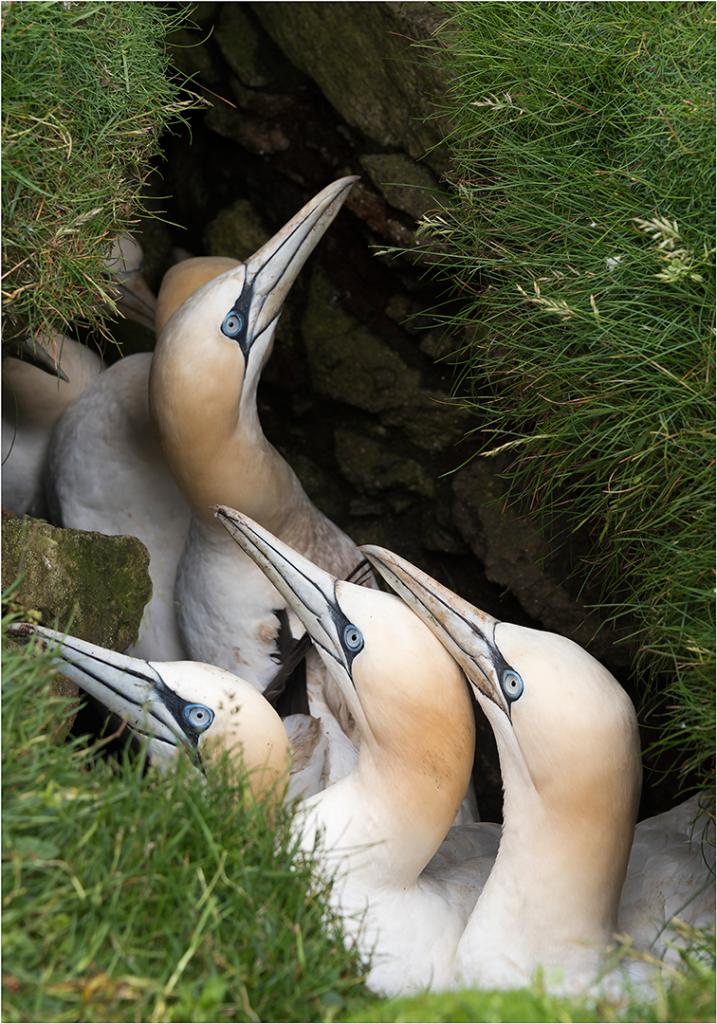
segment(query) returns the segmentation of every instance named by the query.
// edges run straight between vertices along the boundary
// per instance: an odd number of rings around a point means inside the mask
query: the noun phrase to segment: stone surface
[[[578,595],[581,583],[575,574],[577,560],[571,548],[564,540],[555,548],[530,517],[519,512],[506,502],[507,482],[500,476],[507,468],[505,463],[477,458],[454,475],[453,479],[454,503],[454,519],[468,545],[481,562],[489,579],[510,589],[528,614],[547,629],[569,636],[601,660],[617,665],[628,664],[632,653],[626,645],[615,645],[619,635],[586,607],[589,597],[583,602]]]
[[[416,460],[409,458],[389,441],[382,442],[347,430],[337,429],[335,433],[336,455],[342,475],[360,490],[371,493],[394,489],[430,498],[434,496],[434,484],[430,476]]]
[[[444,79],[411,45],[412,40],[427,38],[443,18],[436,5],[412,3],[328,3],[307,2],[299,4],[267,2],[251,5],[263,26],[293,63],[316,82],[328,100],[347,122],[383,146],[403,149],[416,160],[442,140],[445,126],[436,119],[433,98],[444,89]],[[446,155],[435,149],[428,158],[432,166],[444,166]]]
[[[69,632],[87,641],[122,652],[136,641],[143,609],[151,594],[147,551],[137,539],[129,537],[113,537],[76,530],[55,528],[42,520],[4,518],[2,535],[2,573],[3,591],[20,579],[11,596],[18,607],[39,611],[43,625]]]
[[[344,310],[337,301],[337,296],[328,279],[322,272],[315,270],[312,276],[307,305],[302,325],[312,381],[316,390],[322,395],[372,413],[376,413],[407,405],[419,382],[419,373],[406,365],[397,353]]]
[[[253,19],[243,3],[223,3],[215,31],[215,39],[229,67],[242,83],[253,88],[268,86],[273,81],[271,57],[263,51],[270,49],[265,35],[259,31]]]
[[[374,184],[381,190],[389,204],[418,220],[436,205],[434,196],[438,189],[437,181],[427,168],[417,164],[404,154],[397,153],[389,154],[368,154],[360,157],[361,166],[366,170]]]
[[[390,426],[400,426],[410,441],[416,446],[431,452],[440,453],[444,452],[457,444],[474,422],[470,414],[458,404],[452,402],[446,393],[424,389],[418,389],[409,396],[407,410],[388,411],[383,422]]]
[[[240,260],[245,260],[260,248],[269,237],[269,233],[249,201],[245,199],[240,199],[221,211],[206,228],[206,250],[208,255],[217,256],[227,256]]]

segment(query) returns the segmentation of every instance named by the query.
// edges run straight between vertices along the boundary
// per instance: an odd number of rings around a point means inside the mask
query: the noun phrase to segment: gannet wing
[[[668,946],[678,938],[678,933],[670,923],[674,917],[694,927],[713,926],[715,911],[715,823],[701,805],[698,796],[694,796],[671,810],[642,822],[637,825],[619,910],[619,929],[633,939],[636,946],[668,959],[678,954]]]

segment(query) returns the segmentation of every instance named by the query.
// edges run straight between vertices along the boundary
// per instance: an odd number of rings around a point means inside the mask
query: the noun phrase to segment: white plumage
[[[408,562],[382,548],[365,547],[368,559],[443,643],[464,671],[496,735],[504,784],[504,822],[497,856],[456,950],[454,984],[509,988],[528,984],[540,967],[551,990],[579,992],[604,984],[613,992],[642,973],[628,965],[628,977],[617,972],[603,979],[607,948],[619,931],[626,931],[640,949],[664,956],[670,918],[676,914],[697,925],[714,919],[714,830],[693,799],[634,828],[641,776],[639,741],[634,708],[619,684],[596,660],[566,638],[499,622],[473,607]],[[472,831],[484,853],[485,825],[462,831],[465,844],[470,845]]]
[[[52,446],[51,472],[56,511],[64,525],[137,536],[149,547],[153,594],[144,616],[135,652],[147,658],[173,659],[186,656],[233,671],[263,689],[291,659],[302,631],[273,587],[213,520],[209,506],[226,501],[248,510],[339,576],[355,571],[363,559],[352,541],[311,504],[293,471],[265,438],[257,415],[256,390],[285,297],[303,263],[337,213],[355,179],[346,177],[324,189],[244,265],[226,259],[188,260],[172,269],[164,281],[157,304],[158,342],[153,356],[131,356],[114,365],[59,424]],[[305,667],[309,712],[320,721],[326,740],[325,773],[334,780],[355,763],[352,720],[312,654]]]

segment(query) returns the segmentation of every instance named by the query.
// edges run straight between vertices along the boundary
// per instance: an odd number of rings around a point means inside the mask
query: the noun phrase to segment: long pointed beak
[[[156,298],[139,273],[132,273],[125,276],[117,275],[113,282],[112,291],[120,313],[126,318],[138,323],[153,332],[155,328],[155,320]]]
[[[135,238],[126,232],[114,240],[106,265],[112,276],[111,289],[120,313],[125,317],[132,320],[153,331],[156,298],[147,285],[142,275],[144,260],[142,248]]]
[[[54,652],[56,663],[64,675],[118,716],[142,739],[147,738],[150,757],[161,760],[173,755],[181,745],[186,745],[186,739],[165,701],[166,695],[171,692],[164,683],[156,668],[148,662],[122,655],[41,626],[19,623],[10,626],[8,632],[11,637],[25,642],[34,637],[45,647]]]
[[[216,506],[213,510],[216,517],[246,554],[254,561],[285,599],[302,623],[319,650],[349,671],[341,638],[347,620],[338,607],[335,590],[337,580],[286,545],[249,518],[226,506]]]
[[[277,319],[287,294],[307,259],[337,215],[357,177],[349,176],[333,182],[312,199],[245,263],[246,281],[245,290],[251,294],[248,329],[251,337],[257,338]]]
[[[462,669],[472,686],[509,715],[509,708],[500,685],[499,672],[508,667],[495,644],[494,633],[497,620],[471,605],[424,572],[396,554],[378,546],[368,545],[360,548],[369,561],[393,589],[436,636]]]
[[[42,341],[39,337],[27,336],[13,341],[14,357],[51,375],[56,377],[61,381],[69,383],[69,379],[60,365],[61,349],[61,335],[42,335]]]

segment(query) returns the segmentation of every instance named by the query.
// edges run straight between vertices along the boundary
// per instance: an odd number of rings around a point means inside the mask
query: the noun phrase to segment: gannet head
[[[498,621],[468,603],[404,559],[380,547],[367,546],[362,549],[371,563],[443,644],[464,671],[476,697],[492,725],[498,743],[508,802],[518,788],[533,790],[550,813],[575,823],[588,818],[596,825],[617,828],[630,833],[635,820],[641,780],[640,753],[636,716],[629,697],[611,674],[587,652],[566,637]]]
[[[176,264],[167,271],[162,280],[155,309],[155,335],[159,338],[167,322],[178,308],[196,291],[205,284],[228,271],[242,266],[239,261],[228,257],[191,257]]]
[[[63,674],[121,718],[138,738],[147,742],[149,757],[154,764],[165,765],[184,749],[199,768],[224,752],[245,767],[252,792],[258,797],[274,789],[281,795],[289,770],[289,753],[287,737],[279,716],[257,690],[246,681],[214,666],[191,662],[154,663],[126,656],[43,627],[23,623],[10,626],[9,634],[19,639],[37,638],[45,646],[56,647],[56,661]]]
[[[247,517],[221,505],[215,514],[235,540],[266,574],[304,625],[357,723],[361,734],[360,758],[367,752],[377,764],[401,764],[396,776],[411,787],[418,776],[431,779],[429,787],[420,789],[426,802],[436,797],[441,842],[466,791],[472,767],[475,736],[470,697],[461,672],[453,660],[409,608],[391,595],[339,580],[314,565]]]
[[[256,393],[261,371],[270,353],[276,326],[286,297],[303,264],[337,214],[356,179],[346,176],[323,189],[245,263],[238,263],[194,290],[163,324],[153,356],[149,385],[150,407],[167,460],[177,480],[199,513],[208,516],[208,507],[216,501],[239,500],[220,491],[215,481],[205,482],[209,467],[242,461],[250,472],[252,460],[236,448],[237,438],[252,442],[263,439],[256,408]],[[174,278],[189,281],[192,268],[180,265],[171,272],[168,289]],[[222,487],[226,489],[228,473],[221,476]],[[162,302],[161,318],[167,315]]]

